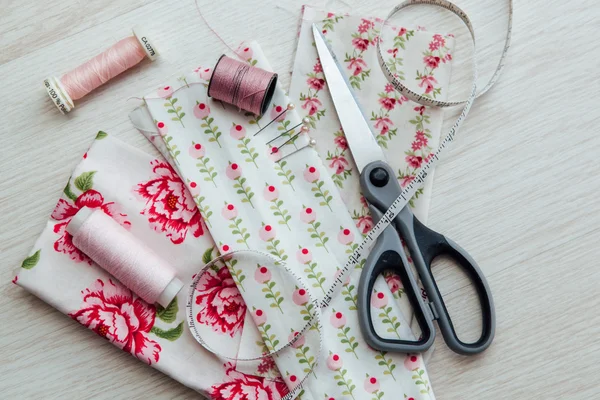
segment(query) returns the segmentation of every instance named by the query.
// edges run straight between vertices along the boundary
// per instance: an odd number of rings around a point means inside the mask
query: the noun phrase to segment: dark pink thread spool
[[[278,77],[276,73],[270,72],[241,61],[222,55],[215,66],[208,88],[208,96],[235,106],[241,110],[247,111],[260,116],[265,113],[272,99],[276,86]]]

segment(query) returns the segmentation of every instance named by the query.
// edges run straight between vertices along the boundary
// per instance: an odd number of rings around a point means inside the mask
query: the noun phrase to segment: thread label
[[[146,37],[147,36],[143,36],[142,38],[141,36],[141,40],[144,44],[146,49],[147,49],[148,53],[151,57],[155,56],[156,53],[152,46]]]

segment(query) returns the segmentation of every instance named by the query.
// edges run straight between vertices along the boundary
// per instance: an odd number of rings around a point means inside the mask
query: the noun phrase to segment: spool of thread
[[[113,219],[101,210],[94,210],[84,207],[72,218],[66,229],[73,237],[73,244],[95,262],[141,298],[150,304],[157,303],[166,308],[184,285],[175,275],[175,270],[151,249],[138,240],[129,232]]]
[[[137,26],[132,29],[134,35],[121,40],[103,52],[76,68],[66,73],[59,79],[55,77],[50,77],[44,80],[44,85],[49,96],[61,113],[65,114],[74,109],[74,101],[83,97],[93,90],[125,71],[138,64],[147,56],[150,60],[154,61],[158,55],[158,51],[142,28]]]
[[[241,110],[247,111],[259,116],[263,115],[271,102],[276,87],[278,75],[260,68],[252,66],[250,64],[222,55],[213,69],[213,73],[207,90],[208,96],[235,106]]]

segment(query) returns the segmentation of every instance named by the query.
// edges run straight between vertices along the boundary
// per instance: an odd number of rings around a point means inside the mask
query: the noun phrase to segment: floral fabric
[[[131,115],[135,126],[150,127],[145,133],[171,161],[192,194],[210,232],[222,253],[242,249],[260,250],[283,259],[289,268],[301,275],[306,287],[277,276],[278,268],[260,263],[250,269],[228,263],[229,278],[224,268],[215,268],[201,277],[192,307],[204,339],[223,353],[235,348],[239,357],[271,352],[296,338],[294,343],[273,357],[257,362],[237,362],[235,371],[260,376],[280,376],[290,390],[305,378],[302,399],[343,398],[380,398],[401,392],[415,399],[432,399],[433,395],[421,357],[373,351],[363,340],[358,326],[356,289],[361,270],[357,268],[345,277],[342,290],[323,311],[323,324],[307,331],[301,338],[296,335],[311,311],[307,290],[321,298],[339,274],[339,269],[363,238],[342,200],[335,182],[314,149],[305,148],[277,163],[280,157],[303,147],[307,138],[292,139],[302,116],[318,104],[309,102],[278,117],[290,100],[281,89],[276,90],[269,113],[262,118],[247,115],[206,96],[211,69],[203,65],[191,73],[166,83],[145,97],[145,106]],[[410,327],[392,300],[394,294],[383,277],[376,284],[372,309],[376,325],[393,337],[412,338]],[[252,64],[269,70],[269,66],[256,43],[241,46],[238,53]],[[231,331],[239,328],[243,307],[237,294],[228,295],[235,283],[246,305],[246,312],[240,340],[231,340]],[[291,143],[274,154],[273,147],[289,139]],[[277,390],[263,392],[264,397],[277,396]],[[258,134],[259,129],[276,117],[276,121]],[[325,338],[320,353],[319,334]],[[226,382],[221,386],[233,393]],[[414,364],[405,361],[414,357]]]
[[[246,393],[253,393],[250,398],[279,399],[286,388],[283,380],[245,374],[236,370],[235,365],[215,357],[198,345],[187,327],[184,313],[189,291],[184,288],[167,308],[147,304],[75,248],[65,226],[81,207],[100,208],[162,257],[170,261],[179,278],[187,285],[204,264],[202,255],[216,252],[215,245],[205,226],[192,195],[170,165],[162,159],[156,159],[101,132],[75,169],[30,256],[26,258],[13,282],[28,290],[121,349],[205,395],[217,399],[243,399]],[[245,306],[228,272],[225,268],[218,274],[208,276],[197,299],[208,311],[202,314],[207,323],[232,337],[241,335]]]

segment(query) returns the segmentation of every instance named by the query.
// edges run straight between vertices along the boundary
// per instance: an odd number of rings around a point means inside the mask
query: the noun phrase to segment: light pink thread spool
[[[176,276],[172,267],[152,250],[137,239],[111,217],[106,214],[101,210],[95,210],[84,207],[73,217],[66,229],[73,237],[73,244],[108,272],[149,304],[157,303],[164,307],[168,305],[182,288],[183,284]]]
[[[158,51],[144,30],[137,25],[133,30],[134,36],[123,39],[100,54],[64,75],[59,79],[55,77],[50,77],[44,80],[44,85],[50,98],[63,115],[69,112],[74,108],[74,100],[81,98],[91,91],[123,72],[141,62],[146,56],[153,62],[158,55]]]

